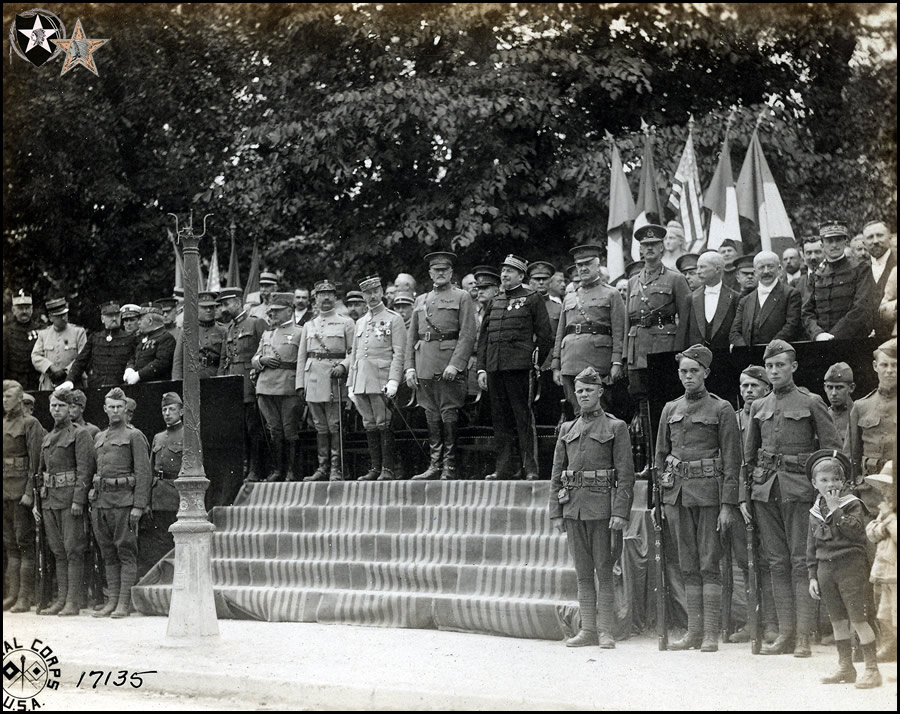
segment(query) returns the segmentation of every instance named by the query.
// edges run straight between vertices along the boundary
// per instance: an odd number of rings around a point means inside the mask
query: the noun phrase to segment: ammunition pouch
[[[72,470],[53,474],[44,473],[42,476],[42,486],[46,488],[50,488],[71,487],[76,485],[77,477],[76,471]]]
[[[93,480],[93,485],[97,492],[110,491],[115,491],[132,490],[136,483],[135,475],[127,474],[112,476],[95,476]]]
[[[765,470],[773,472],[780,470],[793,473],[806,474],[806,464],[810,455],[809,453],[804,453],[793,455],[776,454],[760,449],[757,456],[757,465]]]
[[[715,478],[723,474],[723,464],[721,459],[717,457],[687,461],[679,459],[670,454],[666,458],[663,472],[660,477],[660,483],[665,488],[673,488],[676,475],[685,480],[696,479]]]
[[[562,482],[566,489],[585,488],[606,491],[617,486],[617,474],[615,469],[602,469],[604,470],[581,471],[563,470],[561,476]]]

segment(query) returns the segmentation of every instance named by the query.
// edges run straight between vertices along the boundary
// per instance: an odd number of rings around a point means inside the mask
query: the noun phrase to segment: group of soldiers
[[[49,433],[26,408],[22,385],[13,380],[3,380],[4,421],[3,530],[5,565],[4,611],[25,612],[36,604],[40,615],[74,616],[89,604],[96,605],[94,616],[120,618],[130,614],[132,585],[175,545],[168,528],[174,522],[180,501],[174,482],[180,472],[183,447],[183,403],[177,392],[164,393],[161,406],[165,430],[155,435],[151,445],[130,420],[137,405],[117,386],[105,393],[104,412],[109,425],[104,430],[82,419],[87,400],[83,391],[57,387],[49,397],[49,410],[53,423]],[[52,554],[53,563],[43,561],[45,552]]]

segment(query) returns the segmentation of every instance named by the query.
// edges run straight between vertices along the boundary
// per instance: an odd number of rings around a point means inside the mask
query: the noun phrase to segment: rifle
[[[90,526],[89,506],[85,506],[82,524],[85,531],[88,574],[86,580],[86,594],[88,606],[93,608],[104,603],[103,588],[103,579],[101,571],[100,556],[91,525]]]
[[[532,404],[540,400],[541,396],[541,370],[540,365],[538,362],[538,347],[535,347],[532,353],[532,364],[533,382],[530,381],[530,393],[531,398],[529,403]]]
[[[751,474],[748,474],[743,447],[743,428],[741,430],[742,470],[745,482],[747,507],[751,517],[750,522],[745,524],[747,545],[747,562],[748,574],[746,586],[747,594],[747,627],[750,635],[751,653],[755,655],[760,654],[762,642],[760,619],[760,588],[759,577],[756,565],[755,528],[754,524],[755,516],[753,509],[752,492],[752,481]]]
[[[732,538],[730,530],[723,535],[723,561],[720,567],[722,575],[722,597],[720,617],[722,641],[727,643],[732,632],[732,611],[734,583],[733,571]]]
[[[42,519],[42,501],[41,497],[42,479],[40,474],[34,474],[33,478],[34,486],[33,490],[35,526],[36,563],[37,571],[38,591],[36,611],[39,615],[43,609],[47,608],[53,599],[52,586],[52,576],[48,569],[50,553],[46,540]]]
[[[560,399],[560,406],[561,410],[560,417],[556,425],[554,432],[554,436],[558,437],[560,433],[562,425],[565,423],[567,414],[566,413],[567,404],[567,400],[564,396],[564,398]]]
[[[342,479],[344,476],[344,448],[343,425],[343,411],[344,405],[342,397],[341,384],[341,377],[332,377],[332,398],[336,391],[338,402],[338,414],[339,432],[338,437],[340,460],[340,472]]]
[[[646,453],[647,467],[652,485],[652,501],[654,540],[654,562],[655,580],[654,593],[656,600],[656,623],[659,651],[666,651],[668,646],[667,613],[667,603],[668,595],[666,581],[666,566],[663,535],[663,521],[662,490],[658,469],[655,463],[655,446],[653,442],[652,422],[650,416],[648,400],[642,399],[639,406],[641,418],[646,417],[647,431],[650,443]]]

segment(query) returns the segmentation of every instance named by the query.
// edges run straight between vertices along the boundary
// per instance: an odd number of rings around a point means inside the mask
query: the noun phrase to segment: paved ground
[[[817,678],[832,669],[836,659],[834,647],[815,646],[813,659],[751,656],[746,645],[723,645],[719,653],[658,653],[655,639],[646,636],[619,643],[615,652],[597,648],[567,649],[562,643],[437,631],[388,629],[312,624],[221,621],[218,641],[186,645],[166,642],[166,618],[133,616],[124,621],[3,614],[5,649],[15,644],[29,648],[35,637],[52,647],[61,667],[60,690],[38,695],[43,710],[125,710],[129,708],[213,710],[218,709],[358,709],[423,710],[442,709],[737,710],[896,710],[896,664],[881,665],[887,682],[881,689],[861,691],[850,685],[822,686]],[[89,673],[76,688],[82,672],[112,671],[112,683],[120,672],[158,671],[144,676],[140,689],[103,683],[94,691]]]

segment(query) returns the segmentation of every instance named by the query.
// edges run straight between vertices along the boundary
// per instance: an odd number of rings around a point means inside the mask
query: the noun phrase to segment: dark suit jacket
[[[689,315],[688,344],[701,344],[712,349],[728,347],[730,331],[739,299],[739,294],[728,288],[723,282],[716,311],[712,323],[708,324],[705,317],[704,294],[705,286],[701,286],[692,292],[691,299],[691,309]]]
[[[745,346],[757,344],[767,344],[774,339],[782,339],[790,342],[803,337],[801,326],[801,296],[800,291],[786,285],[782,281],[778,281],[762,308],[759,307],[758,293],[757,289],[740,299],[731,328],[730,335],[731,344],[735,346]]]

